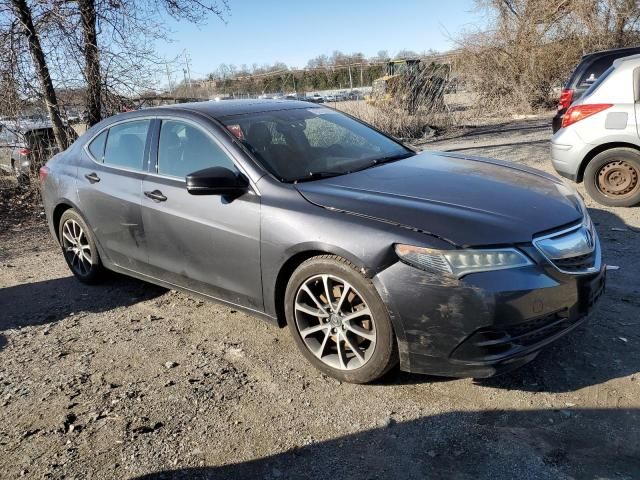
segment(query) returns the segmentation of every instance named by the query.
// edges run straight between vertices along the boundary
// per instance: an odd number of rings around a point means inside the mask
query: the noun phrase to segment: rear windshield
[[[614,66],[610,66],[607,70],[599,76],[598,80],[591,84],[589,88],[585,91],[584,96],[585,97],[587,97],[595,91],[606,79],[614,70]]]
[[[35,148],[37,146],[46,147],[55,144],[55,138],[53,133],[53,129],[47,127],[46,129],[28,130],[24,135],[26,142],[31,148]]]
[[[577,85],[577,88],[585,89],[593,85],[612,64],[617,57],[610,55],[598,59],[592,62],[586,69],[581,76]]]
[[[380,161],[384,161],[414,154],[409,149],[365,125],[347,116],[328,108],[303,108],[239,115],[221,119],[229,131],[241,141],[264,167],[282,181],[297,181],[324,176],[338,175],[365,168]]]

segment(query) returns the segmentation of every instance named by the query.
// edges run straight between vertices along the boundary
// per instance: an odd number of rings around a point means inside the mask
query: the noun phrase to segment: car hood
[[[460,247],[530,242],[535,234],[580,221],[582,210],[575,191],[556,178],[543,172],[495,160],[444,153],[424,152],[409,158],[344,175],[310,182],[297,183],[296,188],[309,202],[327,208],[364,216],[418,230],[437,236]]]

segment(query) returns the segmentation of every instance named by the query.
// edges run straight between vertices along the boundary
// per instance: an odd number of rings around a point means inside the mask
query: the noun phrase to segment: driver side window
[[[157,172],[162,175],[183,178],[189,174],[206,168],[219,166],[227,168],[235,172],[237,170],[231,159],[213,139],[201,129],[185,122],[173,120],[162,120],[159,139]]]

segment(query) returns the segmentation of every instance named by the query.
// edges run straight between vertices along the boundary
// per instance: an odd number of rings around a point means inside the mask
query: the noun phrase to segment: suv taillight
[[[560,96],[559,103],[557,109],[558,111],[569,108],[573,100],[574,91],[571,89],[563,89]]]
[[[585,104],[581,105],[577,105],[569,108],[562,118],[562,128],[565,128],[575,123],[609,108],[613,106],[613,104]]]
[[[46,165],[44,166],[42,166],[39,170],[39,176],[40,184],[43,185],[46,178],[50,170]]]

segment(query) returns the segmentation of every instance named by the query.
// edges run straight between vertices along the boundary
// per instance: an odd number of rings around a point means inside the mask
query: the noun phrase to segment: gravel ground
[[[445,379],[394,372],[373,386],[344,385],[319,373],[303,361],[286,331],[221,305],[202,303],[185,295],[115,275],[102,286],[85,287],[73,279],[40,218],[18,222],[0,207],[0,238],[0,473],[1,478],[267,478],[429,478],[490,479],[640,478],[640,274],[640,209],[606,209],[591,202],[589,206],[602,238],[606,263],[621,267],[609,273],[608,291],[587,324],[545,350],[533,363],[511,374],[482,381]],[[550,171],[548,147],[549,119],[542,117],[458,132],[456,137],[425,144],[425,149],[451,150],[505,159]]]

